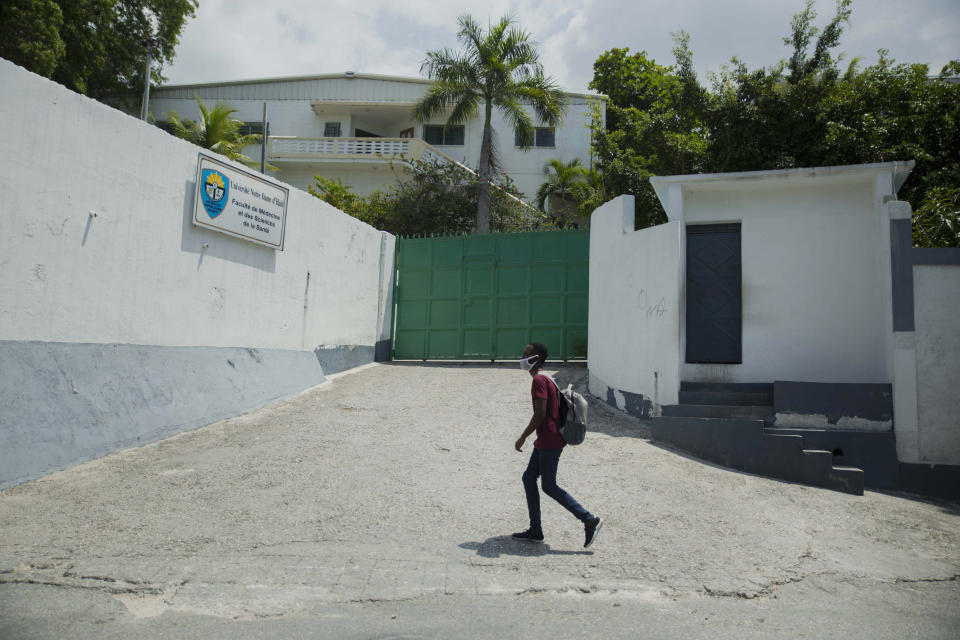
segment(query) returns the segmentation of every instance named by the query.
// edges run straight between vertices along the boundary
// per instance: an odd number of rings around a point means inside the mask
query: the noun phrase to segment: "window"
[[[324,133],[324,137],[341,137],[341,122],[337,121],[332,122],[325,122]]]
[[[538,147],[555,147],[555,132],[553,127],[541,127],[536,129],[536,136],[535,145]]]
[[[465,129],[463,125],[455,125],[447,129],[442,125],[424,125],[424,139],[428,144],[442,146],[463,146],[465,137],[464,132]]]
[[[240,135],[263,135],[263,121],[258,122],[245,122],[240,126],[239,131]]]
[[[539,147],[555,147],[555,129],[552,127],[535,127],[535,133],[534,140],[532,140],[530,146]],[[524,146],[519,132],[515,132],[515,146],[520,147]]]

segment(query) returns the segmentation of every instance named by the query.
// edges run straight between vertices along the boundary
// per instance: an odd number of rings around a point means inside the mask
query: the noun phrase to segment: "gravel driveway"
[[[953,637],[960,625],[960,511],[955,503],[921,501],[906,495],[868,491],[861,497],[753,476],[698,461],[648,441],[644,424],[591,400],[590,431],[583,446],[566,448],[557,481],[606,523],[594,547],[584,552],[582,525],[549,498],[542,499],[546,545],[516,543],[508,535],[527,526],[521,478],[533,439],[520,454],[512,446],[530,416],[529,374],[512,365],[420,365],[398,363],[367,366],[250,414],[230,419],[148,446],[118,453],[0,492],[0,637],[83,637],[71,626],[120,630],[180,616],[223,621],[307,619],[333,607],[411,602],[426,607],[446,600],[474,611],[483,598],[541,598],[544,603],[574,598],[580,606],[684,606],[734,611],[792,603],[801,608],[806,598],[867,617],[843,633],[887,638],[870,623],[887,625],[893,638],[913,629],[919,637]],[[555,372],[558,380],[585,384],[586,368],[570,366]],[[92,604],[59,609],[53,603],[67,593]],[[883,610],[873,618],[863,606]]]

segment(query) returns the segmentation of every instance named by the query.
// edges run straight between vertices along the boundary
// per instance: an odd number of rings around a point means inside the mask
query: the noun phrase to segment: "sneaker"
[[[525,531],[512,534],[512,539],[522,540],[530,542],[543,542],[544,538],[543,534],[541,530],[529,529]]]
[[[597,534],[601,529],[604,521],[598,517],[584,524],[585,530],[585,539],[584,548],[589,548],[595,540]]]

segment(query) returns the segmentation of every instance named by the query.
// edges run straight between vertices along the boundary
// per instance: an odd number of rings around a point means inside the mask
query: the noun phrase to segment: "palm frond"
[[[421,65],[421,73],[432,79],[439,79],[440,75],[448,69],[457,65],[459,58],[456,53],[446,49],[427,52],[424,62]]]
[[[412,110],[413,117],[420,122],[424,122],[444,112],[465,102],[478,103],[480,97],[471,86],[463,85],[446,81],[438,81],[431,86],[420,100],[414,106]],[[460,124],[466,120],[451,123]]]
[[[562,119],[566,112],[567,100],[565,95],[553,80],[542,75],[538,74],[517,83],[511,87],[516,98],[522,101],[531,107],[541,122],[550,126],[556,126]]]
[[[539,186],[535,202],[538,208],[545,210],[546,202],[549,196],[555,196],[559,199],[579,204],[588,198],[594,190],[590,182],[589,171],[581,165],[580,159],[576,158],[565,163],[559,159],[551,159],[545,165],[544,169],[548,176],[547,180]]]
[[[241,151],[247,146],[261,143],[262,137],[257,134],[242,135],[240,132],[243,122],[233,117],[236,110],[221,102],[210,108],[197,95],[196,98],[201,117],[197,120],[182,119],[175,111],[167,112],[166,118],[176,136],[202,147],[216,152],[253,167],[259,167],[259,163],[244,155]]]
[[[535,137],[535,128],[531,117],[519,102],[509,97],[502,97],[496,106],[501,111],[516,133],[519,142],[519,146],[523,149],[527,149],[533,144]]]
[[[471,53],[479,52],[484,49],[484,41],[482,27],[468,14],[463,14],[457,18],[461,28],[456,37],[467,47]]]
[[[512,17],[505,16],[485,30],[468,13],[458,16],[459,29],[457,37],[463,48],[457,53],[446,49],[427,52],[420,71],[435,81],[413,108],[413,116],[421,123],[445,112],[447,126],[465,123],[476,116],[481,107],[500,110],[514,130],[523,149],[533,144],[535,132],[532,113],[543,123],[556,127],[564,115],[566,104],[564,95],[553,80],[544,75],[535,44],[530,34],[519,28]],[[488,154],[480,159],[481,173],[496,162],[492,152],[494,132],[484,117],[484,135],[489,144],[481,144],[482,154]],[[478,206],[478,229],[486,233],[487,213],[482,206]]]
[[[454,106],[449,115],[447,121],[447,126],[463,124],[477,116],[483,97],[475,93],[464,94]]]

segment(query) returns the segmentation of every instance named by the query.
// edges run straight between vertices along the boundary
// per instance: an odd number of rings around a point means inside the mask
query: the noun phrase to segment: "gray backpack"
[[[579,445],[584,441],[586,432],[587,414],[588,405],[586,399],[580,394],[572,389],[572,383],[568,387],[562,391],[550,377],[557,391],[559,420],[559,430],[566,443],[570,445]]]

